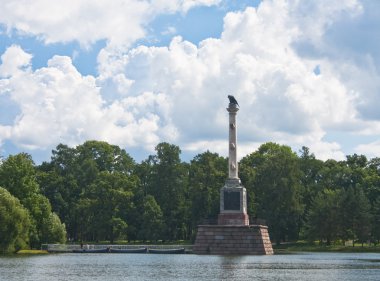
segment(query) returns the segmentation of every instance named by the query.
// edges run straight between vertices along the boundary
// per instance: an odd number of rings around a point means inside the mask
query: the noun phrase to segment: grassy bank
[[[366,245],[362,246],[358,244],[354,246],[332,245],[322,245],[310,243],[302,241],[297,241],[299,242],[286,243],[279,245],[273,245],[273,250],[274,248],[275,253],[280,254],[292,253],[297,252],[343,252],[364,253],[369,252],[380,253],[380,246],[375,246],[371,245],[371,246]]]
[[[47,254],[49,253],[45,250],[20,250],[16,253],[19,254]]]

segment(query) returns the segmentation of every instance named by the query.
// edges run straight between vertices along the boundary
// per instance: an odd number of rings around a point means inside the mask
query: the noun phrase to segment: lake
[[[28,280],[34,281],[49,280],[103,280],[111,281],[118,280],[131,280],[135,281],[144,280],[235,280],[271,280],[282,281],[301,280],[314,281],[327,280],[331,281],[342,280],[362,281],[369,280],[374,281],[380,280],[380,254],[366,253],[357,253],[353,254],[343,253],[308,253],[285,255],[263,256],[204,256],[187,254],[181,255],[141,254],[80,254],[68,253],[64,254],[34,255],[26,256],[20,255],[0,256],[0,280],[12,281],[17,280],[23,281]]]

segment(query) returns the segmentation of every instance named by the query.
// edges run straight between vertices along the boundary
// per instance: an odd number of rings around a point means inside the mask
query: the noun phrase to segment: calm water
[[[129,254],[57,254],[33,256],[0,256],[0,280],[29,280],[33,281],[50,280],[134,280],[225,280],[273,280],[277,281],[304,280],[310,281],[317,280],[327,280],[331,281],[340,280],[350,280],[354,281],[361,280],[380,280],[380,254],[353,254],[331,253],[307,253],[303,254],[267,256],[209,256],[187,255]]]

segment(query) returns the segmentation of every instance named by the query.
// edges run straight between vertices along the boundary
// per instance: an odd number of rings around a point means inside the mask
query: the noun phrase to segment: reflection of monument
[[[226,181],[220,192],[220,213],[218,217],[218,225],[199,225],[196,240],[193,249],[194,253],[199,254],[273,254],[272,246],[269,237],[267,226],[259,225],[249,225],[249,218],[247,212],[247,201],[246,190],[241,184],[238,174],[237,151],[237,131],[236,116],[239,109],[236,99],[232,96],[228,96],[230,102],[227,110],[229,113],[229,158],[228,167],[229,173]]]

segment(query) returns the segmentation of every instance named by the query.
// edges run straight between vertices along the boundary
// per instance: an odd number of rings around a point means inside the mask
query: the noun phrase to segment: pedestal
[[[246,190],[241,184],[239,179],[228,179],[220,191],[220,213],[218,216],[218,225],[199,225],[195,243],[192,250],[196,254],[218,254],[223,255],[227,254],[244,255],[268,255],[273,254],[273,250],[269,235],[267,226],[258,224],[253,225],[249,225],[249,217],[247,213],[247,205]]]
[[[229,254],[238,255],[269,255],[273,254],[273,248],[269,236],[267,226],[257,225],[238,226],[226,225],[199,225],[196,240],[192,250],[196,254],[212,254],[225,255]]]
[[[218,216],[218,225],[249,225],[249,218],[247,212],[247,199],[246,190],[241,184],[239,179],[227,179],[225,185],[221,188],[220,193],[220,213]]]

